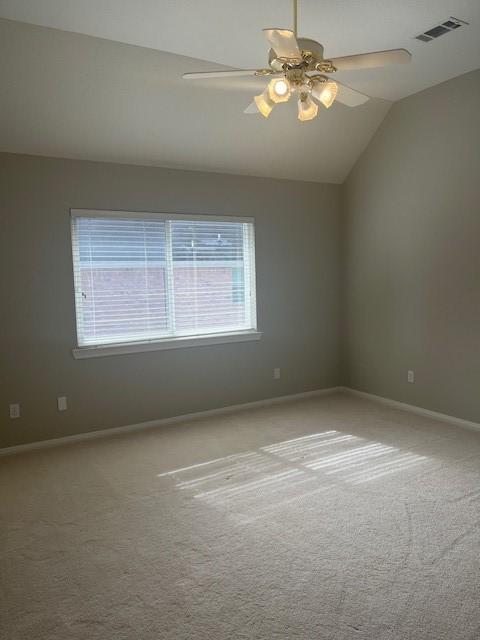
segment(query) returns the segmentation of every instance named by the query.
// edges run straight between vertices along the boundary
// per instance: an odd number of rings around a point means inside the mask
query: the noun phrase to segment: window
[[[129,345],[181,341],[186,344],[185,338],[245,335],[256,333],[255,277],[254,260],[254,228],[252,219],[208,216],[149,214],[75,210],[72,214],[72,239],[78,345],[77,358],[81,349],[111,345]]]

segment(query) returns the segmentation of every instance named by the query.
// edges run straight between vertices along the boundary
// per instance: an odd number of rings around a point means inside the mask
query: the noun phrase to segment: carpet
[[[129,640],[323,639],[342,640],[472,640],[480,638],[480,434],[339,393],[333,396],[298,401],[16,455],[0,460],[1,506],[0,636],[9,640]]]

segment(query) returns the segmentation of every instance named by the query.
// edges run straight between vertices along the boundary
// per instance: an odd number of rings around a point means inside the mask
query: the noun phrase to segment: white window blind
[[[243,219],[196,216],[149,215],[108,212],[72,212],[72,237],[78,346],[120,344],[153,341],[184,336],[200,336],[255,329],[256,325],[253,221]]]

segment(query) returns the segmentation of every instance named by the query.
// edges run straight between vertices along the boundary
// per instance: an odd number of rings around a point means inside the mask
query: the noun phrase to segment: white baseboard
[[[78,442],[91,439],[108,437],[112,435],[126,433],[159,427],[180,422],[226,414],[240,410],[244,410],[308,398],[329,395],[341,390],[341,387],[330,387],[332,388],[321,389],[294,394],[274,397],[256,401],[207,410],[186,414],[117,427],[98,430],[85,433],[8,447],[0,448],[0,456],[22,453],[38,449]]]
[[[347,387],[340,387],[339,390],[343,391],[356,396],[365,398],[388,406],[444,422],[470,430],[480,431],[480,423],[469,421],[445,414],[429,410],[416,406],[393,400],[380,396],[361,391]]]

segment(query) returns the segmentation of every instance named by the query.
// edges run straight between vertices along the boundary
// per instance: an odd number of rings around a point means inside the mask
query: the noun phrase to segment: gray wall
[[[90,431],[340,384],[471,420],[480,422],[480,75],[478,70],[396,103],[343,187],[327,185],[5,154],[0,154],[0,196],[2,229],[0,236],[1,275],[0,447]],[[75,326],[69,222],[69,207],[253,215],[256,219],[258,308],[259,328],[265,332],[261,341],[81,360],[74,360]],[[69,410],[60,414],[56,409],[56,396],[68,395]],[[8,404],[20,402],[22,418],[9,420]],[[407,384],[407,369],[415,369],[415,384]],[[282,379],[273,381],[272,368],[282,368]]]
[[[286,181],[5,154],[0,154],[0,194],[2,230],[0,240],[2,262],[0,319],[2,352],[0,368],[1,447],[145,421],[190,412],[337,385],[339,381],[338,367],[340,186]],[[76,345],[69,219],[69,207],[244,215],[256,217],[256,249],[259,329],[265,332],[260,341],[80,360],[74,360],[70,350]],[[7,406],[15,401],[21,403],[21,419],[9,420]],[[56,396],[67,395],[70,409],[60,414],[56,409]],[[273,381],[272,368],[279,366],[282,371],[281,380]]]
[[[480,70],[414,95],[395,104],[348,179],[344,190],[345,236],[344,309],[345,325],[344,380],[350,387],[475,421],[480,422]],[[407,369],[415,369],[415,384],[407,384]]]

